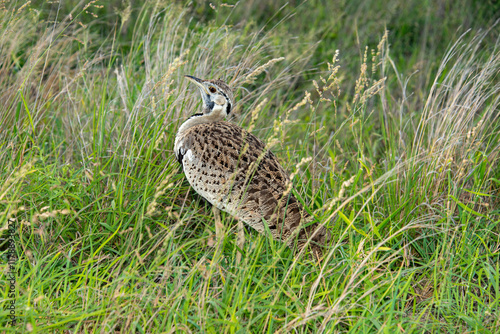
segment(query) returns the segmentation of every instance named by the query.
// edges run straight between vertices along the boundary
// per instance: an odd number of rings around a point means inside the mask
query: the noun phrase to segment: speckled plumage
[[[265,144],[254,135],[234,124],[222,120],[228,110],[227,106],[222,106],[222,112],[212,111],[205,107],[203,114],[194,115],[182,125],[176,137],[175,153],[182,166],[187,179],[195,191],[219,209],[229,213],[261,233],[266,233],[264,225],[266,222],[273,238],[286,242],[292,247],[296,239],[300,248],[318,226],[314,223],[304,228],[304,223],[312,221],[310,216],[303,209],[295,197],[291,194],[289,177],[272,152],[265,149]],[[328,232],[321,226],[311,241],[311,246],[315,253],[321,253],[321,246],[327,242]],[[226,83],[214,81],[202,81],[206,84],[215,84],[231,105],[233,95]]]

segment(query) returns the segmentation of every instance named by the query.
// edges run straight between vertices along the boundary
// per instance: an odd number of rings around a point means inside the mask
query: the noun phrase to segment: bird
[[[291,184],[289,176],[273,153],[267,149],[265,143],[257,137],[234,123],[223,120],[233,112],[234,99],[231,87],[221,79],[207,80],[185,74],[187,79],[196,85],[201,95],[202,103],[202,111],[194,114],[182,123],[176,135],[174,145],[174,153],[191,187],[211,204],[220,210],[227,212],[238,220],[247,224],[258,232],[269,235],[275,239],[286,243],[291,249],[302,250],[310,237],[309,246],[314,254],[320,257],[326,244],[330,240],[329,232],[326,228],[313,220],[290,190]]]

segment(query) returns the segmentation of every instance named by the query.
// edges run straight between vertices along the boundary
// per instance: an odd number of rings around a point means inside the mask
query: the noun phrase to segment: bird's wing
[[[215,122],[197,125],[190,129],[189,139],[185,141],[193,150],[197,156],[193,163],[200,164],[204,168],[210,165],[208,174],[218,175],[219,181],[211,181],[211,187],[220,193],[216,200],[205,197],[214,204],[237,217],[261,232],[265,229],[263,223],[265,221],[274,238],[292,243],[295,238],[288,238],[297,232],[299,243],[308,238],[316,227],[316,223],[303,229],[301,225],[310,217],[291,193],[291,185],[289,177],[272,152],[266,149],[266,145],[256,136],[229,122]],[[326,231],[321,231],[315,241],[319,243],[324,241]],[[200,190],[193,186],[200,195],[204,196],[206,188]]]
[[[275,237],[281,239],[286,239],[300,223],[304,215],[303,209],[291,193],[291,186],[289,177],[272,152],[266,149],[265,143],[252,134],[231,123],[225,122],[216,122],[197,127],[197,135],[205,141],[204,153],[202,159],[218,169],[227,170],[228,192],[230,192],[227,198],[232,202],[227,204],[238,206],[229,211],[238,211],[238,217],[258,229],[263,220],[267,222],[269,228]]]

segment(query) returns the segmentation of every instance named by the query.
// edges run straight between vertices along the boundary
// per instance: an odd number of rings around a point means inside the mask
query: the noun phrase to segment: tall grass
[[[214,21],[197,20],[194,7],[150,2],[135,11],[123,10],[114,30],[103,36],[91,28],[107,20],[99,3],[91,1],[50,20],[30,5],[9,3],[0,13],[0,167],[0,224],[6,229],[8,218],[16,221],[17,254],[16,311],[20,322],[11,328],[4,317],[0,325],[5,332],[40,332],[69,330],[73,332],[379,332],[494,332],[499,324],[499,153],[499,42],[493,38],[498,26],[482,33],[470,32],[454,40],[440,62],[431,84],[416,96],[409,90],[412,71],[402,71],[389,44],[393,35],[381,29],[379,43],[362,50],[357,61],[343,60],[343,50],[332,49],[324,63],[315,63],[321,43],[291,42],[283,31],[287,20],[261,27],[250,21],[233,26],[218,23],[225,12],[217,3]],[[175,133],[181,122],[200,107],[197,94],[189,88],[183,74],[226,79],[235,89],[237,104],[234,120],[266,141],[292,176],[295,195],[318,221],[330,229],[335,237],[321,262],[304,253],[297,256],[285,246],[248,229],[243,247],[239,248],[234,220],[224,213],[219,224],[206,203],[190,189],[172,152]],[[241,5],[229,9],[225,22],[238,15]],[[10,302],[6,291],[0,299],[3,306]],[[7,272],[2,261],[2,283]],[[124,38],[125,24],[132,28]],[[356,73],[350,71],[352,63],[357,63]]]

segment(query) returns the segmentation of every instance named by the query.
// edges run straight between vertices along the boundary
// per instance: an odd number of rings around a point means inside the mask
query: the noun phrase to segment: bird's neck
[[[217,122],[223,120],[225,116],[223,111],[226,106],[223,106],[218,108],[216,107],[210,112],[206,114],[206,110],[203,110],[203,113],[199,113],[195,114],[186,120],[180,127],[178,131],[178,135],[182,135],[184,133],[190,128],[197,125],[205,123]]]

